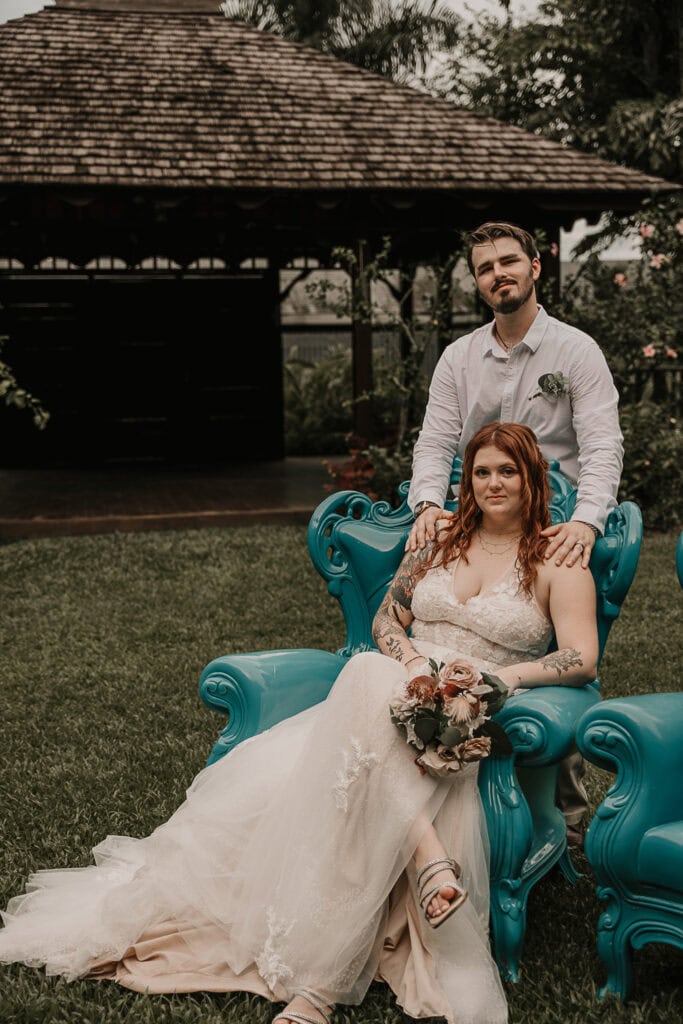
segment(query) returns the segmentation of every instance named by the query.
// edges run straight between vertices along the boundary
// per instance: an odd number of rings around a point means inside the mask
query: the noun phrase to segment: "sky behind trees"
[[[50,0],[0,0],[0,22],[29,13],[50,5]],[[458,14],[466,14],[466,7],[473,11],[501,9],[498,0],[442,0],[446,5]],[[511,7],[514,15],[520,14],[525,11],[534,11],[538,5],[538,0],[512,0]],[[220,0],[216,0],[217,8]]]

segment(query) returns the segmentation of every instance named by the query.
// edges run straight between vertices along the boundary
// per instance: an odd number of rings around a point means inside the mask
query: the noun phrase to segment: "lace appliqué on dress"
[[[272,906],[267,909],[266,916],[268,928],[268,937],[261,952],[256,958],[255,963],[261,976],[272,991],[281,981],[291,979],[293,975],[293,970],[285,964],[277,950],[278,944],[290,934],[294,921],[287,925],[283,919],[278,917]]]
[[[351,752],[343,751],[343,767],[338,769],[336,775],[337,781],[333,789],[333,793],[336,806],[345,813],[348,811],[348,791],[352,784],[357,781],[363,769],[368,770],[379,761],[379,757],[371,752],[363,752],[358,738],[351,737]]]

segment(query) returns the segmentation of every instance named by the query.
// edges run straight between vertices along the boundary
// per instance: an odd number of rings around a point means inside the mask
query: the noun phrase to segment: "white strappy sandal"
[[[417,873],[416,882],[419,903],[429,926],[435,929],[445,922],[465,901],[468,895],[466,890],[459,885],[460,867],[454,859],[443,857],[427,861]],[[437,895],[445,887],[455,889],[455,894],[449,902],[448,907],[441,914],[432,916],[428,914],[427,909],[433,897]],[[453,871],[455,882],[444,882],[429,888],[429,882],[437,875],[447,870]]]
[[[333,1008],[322,1000],[315,992],[307,989],[298,989],[293,996],[301,996],[307,1000],[320,1014],[326,1024],[330,1024]],[[288,1024],[322,1024],[318,1018],[296,1011],[283,1011],[274,1017],[271,1024],[277,1024],[277,1022],[288,1022]]]

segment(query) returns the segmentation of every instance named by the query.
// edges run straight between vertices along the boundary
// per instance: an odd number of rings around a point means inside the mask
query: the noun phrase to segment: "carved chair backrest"
[[[346,645],[338,651],[345,656],[375,648],[371,634],[372,621],[401,560],[413,517],[407,503],[408,481],[399,486],[400,506],[394,510],[388,502],[373,502],[367,495],[353,491],[339,491],[323,501],[314,512],[308,527],[308,546],[313,563],[328,584],[328,592],[340,602],[347,629]],[[610,513],[604,536],[597,541],[592,554],[591,567],[597,590],[597,621],[601,658],[611,624],[617,617],[636,570],[642,536],[642,520],[639,508],[633,502],[623,502]],[[575,504],[576,492],[554,463],[549,474],[552,495],[549,507],[552,523],[564,522],[570,518]],[[456,488],[460,478],[461,462],[456,458],[450,483]],[[452,510],[458,504],[456,499],[445,503]]]

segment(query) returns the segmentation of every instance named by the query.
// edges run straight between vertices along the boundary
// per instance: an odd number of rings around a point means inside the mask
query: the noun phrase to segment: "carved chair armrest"
[[[681,741],[681,723],[683,719],[683,693],[661,693],[603,701],[599,707],[591,708],[582,718],[577,727],[577,743],[585,757],[602,768],[617,772],[617,777],[597,810],[586,838],[586,852],[601,883],[627,887],[638,886],[638,852],[645,831],[683,818],[683,788],[680,783],[683,772],[683,745]]]
[[[219,657],[208,664],[200,677],[199,688],[202,701],[212,710],[228,716],[228,724],[214,747],[208,762],[213,763],[241,741],[255,735],[325,699],[347,659],[339,655],[316,649],[290,649]]]
[[[595,684],[582,687],[553,686],[534,688],[509,698],[501,711],[496,717],[496,721],[505,728],[515,751],[517,764],[526,767],[537,767],[550,765],[560,762],[574,746],[576,725],[588,708],[602,700]]]

